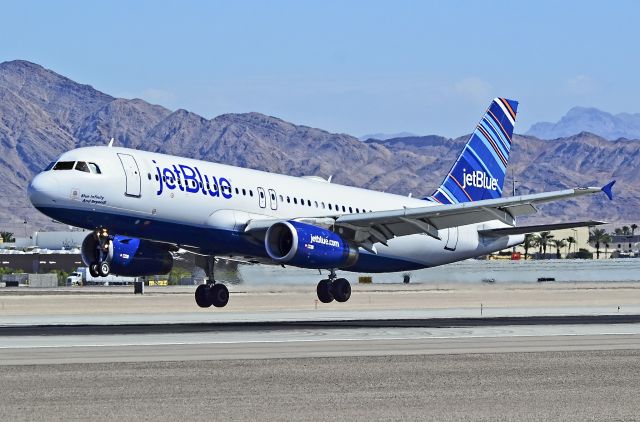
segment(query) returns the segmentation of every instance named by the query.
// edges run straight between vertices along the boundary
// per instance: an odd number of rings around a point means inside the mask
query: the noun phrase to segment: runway
[[[212,360],[364,356],[389,356],[412,355],[597,350],[629,350],[640,349],[640,315],[602,315],[598,316],[516,317],[490,318],[444,318],[397,320],[359,320],[264,322],[189,324],[16,326],[0,327],[0,365],[80,363]]]
[[[3,298],[8,313],[0,316],[0,414],[7,420],[221,420],[554,420],[636,420],[640,410],[636,400],[640,392],[640,376],[637,370],[640,353],[640,316],[635,289],[627,288],[588,290],[581,295],[597,294],[597,306],[574,306],[572,291],[559,289],[571,306],[556,302],[554,307],[528,307],[531,294],[521,294],[517,307],[489,307],[482,316],[475,307],[458,307],[397,309],[395,305],[407,298],[396,293],[378,292],[355,308],[301,309],[308,300],[289,301],[294,311],[282,311],[280,297],[270,295],[272,309],[257,306],[250,295],[241,296],[247,307],[229,312],[191,312],[180,295],[136,297],[117,295],[67,297],[63,295]],[[122,302],[147,304],[144,312],[125,312]],[[34,303],[46,303],[48,308],[30,313]],[[427,299],[433,292],[417,293]],[[163,307],[172,311],[162,315]]]

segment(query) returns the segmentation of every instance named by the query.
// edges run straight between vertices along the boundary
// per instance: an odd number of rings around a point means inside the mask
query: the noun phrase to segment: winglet
[[[601,188],[602,191],[606,194],[610,201],[611,199],[612,201],[613,197],[612,187],[616,182],[616,180],[613,180]]]

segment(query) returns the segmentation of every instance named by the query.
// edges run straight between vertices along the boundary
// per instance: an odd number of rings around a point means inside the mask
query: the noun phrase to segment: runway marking
[[[555,338],[568,337],[619,336],[623,335],[630,336],[637,336],[640,341],[640,333],[616,332],[611,332],[607,333],[595,333],[583,334],[575,333],[542,335],[524,334],[520,334],[496,336],[483,336],[479,335],[459,336],[429,336],[407,337],[379,337],[357,338],[333,338],[311,339],[267,340],[212,341],[159,342],[133,343],[99,343],[56,345],[30,345],[0,346],[0,350],[21,349],[44,349],[48,348],[55,349],[82,347],[90,347],[94,348],[105,347],[138,347],[161,346],[218,345],[261,344],[311,343],[336,342],[365,342],[388,341],[407,341],[473,339],[498,339],[502,340],[512,338]]]

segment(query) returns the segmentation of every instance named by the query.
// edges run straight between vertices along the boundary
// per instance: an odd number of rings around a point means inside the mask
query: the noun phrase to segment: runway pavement
[[[108,294],[81,297],[61,295],[0,298],[10,312],[0,314],[0,419],[10,420],[304,420],[638,420],[640,384],[640,315],[635,285],[606,289],[590,287],[577,293],[580,297],[595,297],[594,303],[575,303],[569,288],[560,289],[553,306],[542,307],[547,291],[532,291],[533,301],[522,290],[514,293],[517,300],[507,307],[508,295],[478,287],[501,305],[482,311],[468,306],[467,292],[416,292],[421,300],[441,293],[452,308],[417,307],[398,309],[408,295],[392,291],[366,292],[373,299],[356,301],[354,307],[303,310],[306,294],[285,296],[294,311],[282,310],[277,294],[268,296],[269,309],[256,305],[251,292],[238,295],[245,303],[231,312],[195,311],[183,309],[190,297],[166,295],[134,298]],[[126,311],[122,304],[146,303],[142,312]],[[28,312],[32,305],[48,303],[47,311]],[[408,303],[419,304],[412,294]],[[622,311],[611,305],[622,303]],[[164,305],[170,312],[159,312]]]

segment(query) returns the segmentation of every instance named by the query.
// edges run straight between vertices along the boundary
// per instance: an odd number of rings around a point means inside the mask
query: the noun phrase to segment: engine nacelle
[[[265,247],[268,254],[274,261],[305,268],[320,269],[331,269],[344,268],[354,265],[358,258],[358,251],[356,247],[350,245],[341,237],[332,231],[308,224],[292,221],[274,223],[268,230],[265,239]]]
[[[106,260],[110,265],[112,274],[126,276],[143,276],[161,274],[166,274],[171,271],[173,264],[173,256],[168,250],[152,242],[132,237],[115,235],[108,244],[108,250],[104,252],[106,256]],[[82,259],[87,266],[98,261],[100,253],[98,240],[94,234],[90,234],[83,242],[81,251]]]

